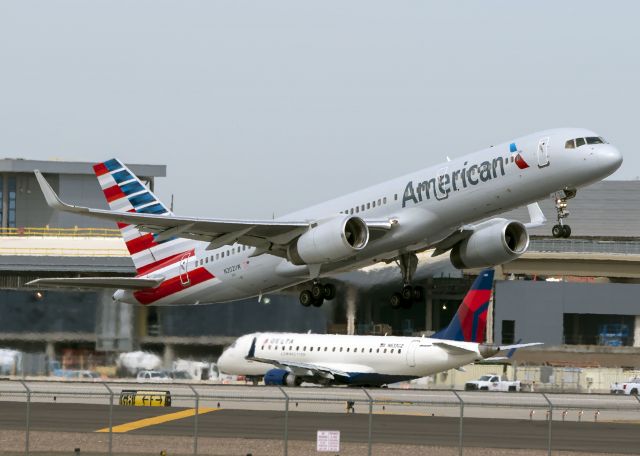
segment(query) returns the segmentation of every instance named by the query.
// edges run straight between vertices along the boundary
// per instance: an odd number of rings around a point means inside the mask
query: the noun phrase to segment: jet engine
[[[369,239],[369,229],[362,218],[345,215],[340,216],[320,221],[311,225],[311,228],[290,244],[287,250],[287,256],[290,262],[296,265],[315,264],[339,261],[352,255],[366,246]]]
[[[521,222],[497,218],[478,224],[470,236],[453,247],[450,254],[451,263],[459,269],[491,267],[511,261],[517,258],[527,250],[529,243],[529,236],[525,226]]]
[[[302,379],[296,376],[285,370],[281,369],[271,369],[265,373],[264,377],[264,381],[265,385],[290,386],[298,386],[302,383]]]

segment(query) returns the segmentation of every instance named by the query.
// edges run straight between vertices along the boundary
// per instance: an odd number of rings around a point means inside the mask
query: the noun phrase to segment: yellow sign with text
[[[171,395],[169,391],[157,391],[135,390],[123,390],[120,395],[120,399],[119,404],[125,406],[154,406],[167,407],[171,406]]]

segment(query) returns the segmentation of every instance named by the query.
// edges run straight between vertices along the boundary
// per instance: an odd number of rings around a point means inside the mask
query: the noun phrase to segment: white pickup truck
[[[630,378],[627,382],[619,383],[618,382],[611,384],[610,389],[611,394],[617,394],[636,395],[640,394],[640,377],[633,377],[635,378]]]
[[[465,385],[465,390],[470,391],[478,390],[483,391],[517,392],[521,389],[520,381],[504,381],[496,374],[482,375],[478,380],[466,382]]]

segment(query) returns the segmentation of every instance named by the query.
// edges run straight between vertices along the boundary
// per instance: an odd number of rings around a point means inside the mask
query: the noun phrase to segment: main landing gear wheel
[[[396,292],[391,296],[390,301],[392,308],[397,309],[402,308],[407,309],[411,308],[414,302],[422,301],[424,297],[424,289],[421,287],[415,287],[411,286],[411,282],[417,268],[418,260],[417,255],[413,253],[407,253],[399,256],[396,260],[396,262],[400,268],[404,284],[400,292]]]
[[[324,300],[331,300],[335,298],[336,294],[336,289],[334,284],[323,284],[319,282],[314,282],[310,290],[303,290],[300,294],[299,300],[302,305],[306,307],[312,305],[316,307],[322,306]]]
[[[552,231],[553,238],[569,238],[571,234],[571,227],[563,222],[570,214],[567,208],[568,205],[567,200],[574,198],[577,192],[575,189],[566,189],[552,195],[554,199],[554,202],[557,214],[557,224],[553,226]]]

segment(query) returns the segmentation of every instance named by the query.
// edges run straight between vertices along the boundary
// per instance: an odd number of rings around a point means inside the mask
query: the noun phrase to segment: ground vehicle
[[[508,392],[513,392],[520,391],[521,386],[519,381],[507,381],[503,380],[496,374],[482,375],[478,380],[465,383],[465,390],[497,391]]]
[[[610,386],[610,393],[614,394],[638,395],[640,392],[640,377],[631,377],[627,382],[619,383],[618,382],[614,383]]]
[[[160,371],[143,370],[145,371],[140,371],[137,375],[136,380],[139,382],[158,383],[162,383],[169,382],[172,380],[167,373]]]

